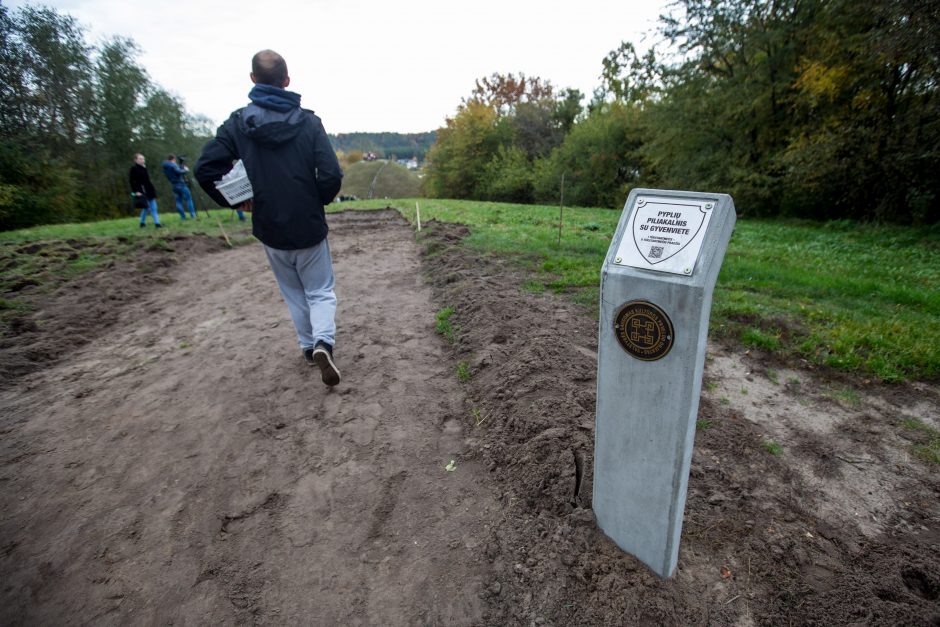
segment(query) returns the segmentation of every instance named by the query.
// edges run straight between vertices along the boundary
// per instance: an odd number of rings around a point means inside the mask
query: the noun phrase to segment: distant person
[[[155,228],[163,228],[159,221],[156,197],[156,191],[150,179],[145,163],[145,156],[137,152],[134,156],[134,163],[129,170],[129,180],[132,193],[136,198],[143,199],[145,205],[142,209],[140,217],[140,228],[144,228],[146,224],[146,217],[148,210],[152,217]]]
[[[196,219],[197,217],[190,191],[186,182],[185,176],[189,171],[187,167],[179,165],[175,155],[170,154],[162,165],[164,173],[171,185],[175,198],[176,209],[181,216],[182,220],[186,220],[186,208],[192,218]]]
[[[253,56],[250,78],[254,85],[249,94],[250,104],[234,112],[205,146],[195,168],[195,176],[204,190],[221,206],[230,206],[213,184],[229,171],[234,160],[242,159],[254,192],[254,198],[242,204],[241,208],[253,212],[253,234],[261,241],[293,321],[302,353],[307,363],[320,369],[322,381],[331,387],[340,383],[340,373],[334,362],[336,296],[334,292],[334,278],[324,206],[332,201],[339,191],[343,174],[321,121],[313,112],[300,107],[301,95],[286,90],[290,82],[285,60],[273,50],[262,50]]]

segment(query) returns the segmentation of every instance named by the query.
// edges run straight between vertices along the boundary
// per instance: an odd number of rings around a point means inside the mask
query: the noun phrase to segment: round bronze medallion
[[[615,336],[623,348],[632,356],[643,361],[653,361],[663,358],[672,348],[674,341],[674,332],[672,322],[662,309],[648,301],[631,301],[622,306],[615,317],[614,326]]]

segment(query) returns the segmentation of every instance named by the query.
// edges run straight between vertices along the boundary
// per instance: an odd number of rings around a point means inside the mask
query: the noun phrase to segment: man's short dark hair
[[[169,154],[166,160],[173,161],[177,158],[176,157],[174,154]]]
[[[282,87],[287,79],[288,74],[286,62],[282,56],[272,50],[267,49],[256,53],[252,59],[252,73],[257,83],[261,83],[278,87]]]

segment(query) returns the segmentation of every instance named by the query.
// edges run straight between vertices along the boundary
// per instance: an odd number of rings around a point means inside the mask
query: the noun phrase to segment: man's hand
[[[250,199],[236,207],[238,210],[249,213],[252,212],[253,203],[252,200],[254,199]]]

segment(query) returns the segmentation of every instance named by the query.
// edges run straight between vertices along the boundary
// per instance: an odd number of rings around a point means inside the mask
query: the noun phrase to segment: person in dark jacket
[[[197,216],[192,197],[186,181],[185,176],[189,171],[187,167],[178,164],[175,155],[170,154],[162,164],[163,172],[170,183],[175,197],[175,202],[176,208],[182,219],[186,220],[186,212],[187,208],[192,219],[196,219]]]
[[[140,228],[146,227],[146,216],[148,211],[150,212],[155,228],[161,228],[157,210],[156,191],[149,177],[149,174],[146,168],[144,155],[138,153],[134,155],[134,165],[131,166],[129,174],[130,187],[134,196],[138,198],[143,199],[146,204],[142,209],[140,217]]]
[[[254,85],[249,94],[250,104],[234,112],[205,146],[194,170],[195,177],[205,191],[221,206],[230,205],[214,186],[231,168],[235,160],[242,159],[253,191],[253,198],[239,207],[252,213],[252,233],[261,241],[293,321],[304,358],[308,364],[319,366],[323,383],[332,386],[340,382],[340,374],[334,362],[336,296],[324,206],[332,201],[339,191],[343,174],[320,118],[312,111],[300,108],[301,95],[287,90],[290,81],[285,60],[273,50],[263,50],[253,57],[250,77]]]

